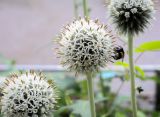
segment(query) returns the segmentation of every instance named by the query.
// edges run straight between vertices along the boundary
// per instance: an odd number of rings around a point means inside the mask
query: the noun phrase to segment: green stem
[[[133,36],[129,34],[128,35],[128,45],[129,59],[129,66],[130,72],[131,86],[131,100],[133,113],[133,117],[137,117],[137,112],[136,97],[135,82],[134,74],[134,70],[133,55]]]
[[[83,6],[84,16],[87,18],[89,18],[89,14],[88,9],[87,0],[83,0]]]
[[[91,73],[88,73],[87,76],[88,92],[90,104],[91,117],[96,117],[95,105],[94,100],[94,96],[93,83],[93,79]]]
[[[74,6],[74,14],[75,18],[78,18],[78,7],[77,0],[73,0]]]
[[[95,105],[94,100],[94,96],[93,83],[93,79],[91,73],[87,73],[86,75],[87,77],[88,91],[89,98],[90,104],[91,117],[96,117]],[[84,15],[88,20],[89,16],[88,7],[87,1],[88,2],[87,0],[83,0],[83,7]]]
[[[94,100],[94,94],[93,85],[93,81],[91,73],[86,73],[87,79],[88,88],[88,92],[90,104],[91,117],[96,117],[95,105]],[[88,7],[87,1],[88,2],[87,0],[83,0],[83,7],[84,15],[88,20],[89,16]]]

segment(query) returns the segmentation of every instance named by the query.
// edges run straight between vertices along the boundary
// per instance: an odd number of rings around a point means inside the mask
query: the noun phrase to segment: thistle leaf
[[[136,48],[135,51],[136,52],[141,52],[154,51],[160,51],[160,41],[158,40],[154,40],[156,41],[152,41],[143,43]]]

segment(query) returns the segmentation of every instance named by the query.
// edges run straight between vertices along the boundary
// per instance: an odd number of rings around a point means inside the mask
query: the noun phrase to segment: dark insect
[[[144,91],[142,87],[137,87],[137,92],[138,90],[139,94]]]
[[[122,59],[122,61],[123,61],[125,53],[122,47],[120,46],[116,46],[118,47],[114,47],[113,51],[114,49],[114,55],[112,57],[116,60]]]

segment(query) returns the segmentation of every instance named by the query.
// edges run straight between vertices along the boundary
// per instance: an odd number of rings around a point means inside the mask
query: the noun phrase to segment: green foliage
[[[115,64],[115,65],[119,65],[125,67],[123,68],[128,68],[129,67],[128,63],[119,61],[118,60]]]
[[[15,71],[13,72],[17,72],[16,68],[15,67],[16,61],[14,60],[8,59],[2,55],[0,53],[0,64],[6,65],[7,66],[7,70],[3,72],[0,73],[1,76],[5,76],[9,74],[9,73]]]
[[[136,48],[135,51],[136,52],[141,52],[154,51],[160,51],[160,41],[158,40],[154,41],[152,41],[143,43]]]
[[[90,111],[89,102],[84,100],[79,100],[77,101],[73,104],[66,107],[70,109],[71,109],[73,114],[78,115],[80,115],[82,117],[90,117],[91,115],[90,116]]]
[[[156,112],[156,111],[152,113],[152,117],[160,117],[160,112]]]
[[[89,101],[88,103],[87,98],[88,100],[87,91],[87,84],[85,79],[83,80],[76,77],[74,75],[67,72],[57,72],[53,73],[47,73],[47,78],[50,80],[54,80],[54,81],[57,85],[59,90],[60,90],[59,94],[61,99],[59,100],[58,105],[59,106],[53,113],[54,117],[90,117]],[[128,102],[130,101],[128,96],[117,95],[118,93],[119,92],[113,93],[110,90],[110,85],[109,85],[111,81],[114,77],[110,79],[104,78],[101,82],[100,78],[98,78],[98,82],[95,82],[94,87],[96,87],[95,98],[96,107],[97,115],[99,117],[126,117],[131,116],[131,110],[128,105],[128,107],[123,107],[124,103]],[[144,76],[144,71],[140,68],[137,66],[135,66],[136,74],[139,74],[140,76]],[[124,62],[117,62],[117,66],[118,65],[124,66],[124,68],[128,69],[128,64]],[[139,111],[138,113],[138,117],[147,117],[145,113],[144,112],[146,111]],[[150,77],[152,78],[147,77],[147,79],[150,79],[155,81],[160,82],[158,78],[156,77]],[[153,117],[159,117],[159,113],[153,113]],[[102,87],[101,85],[102,81],[104,86]],[[115,77],[119,77],[121,76],[117,76]]]
[[[133,67],[135,68],[135,73],[136,77],[142,80],[145,80],[145,75],[144,71],[138,66]],[[124,67],[126,69],[127,69],[129,68],[129,64],[125,62],[121,62],[119,61],[114,64],[117,65]],[[127,77],[127,81],[128,80],[128,76],[125,77]],[[126,74],[128,75],[128,73]]]
[[[146,117],[145,113],[141,111],[138,111],[137,114],[138,117]]]
[[[58,86],[58,89],[60,89],[60,98],[61,98],[58,103],[58,108],[55,109],[57,110],[53,112],[54,117],[90,117],[89,101],[88,103],[87,98],[88,100],[87,93],[86,80],[81,80],[77,78],[73,75],[68,73],[60,72],[57,72],[53,73],[47,73],[47,78],[51,80],[54,80]],[[131,110],[129,106],[125,107],[123,106],[126,102],[130,102],[130,100],[128,96],[118,95],[120,96],[116,95],[119,93],[113,93],[110,91],[110,83],[112,79],[103,79],[104,86],[104,90],[100,89],[102,88],[100,84],[101,84],[99,79],[98,77],[98,82],[95,83],[94,87],[96,87],[95,98],[96,107],[97,115],[99,117],[127,117],[131,116]],[[147,117],[144,110],[143,112],[142,110],[138,112],[138,117]],[[147,79],[153,80],[155,81],[159,81],[158,77],[147,77]],[[159,113],[154,112],[149,114],[154,117],[159,117]],[[121,65],[123,65],[127,67],[127,63],[117,63]],[[106,93],[106,96],[101,94]],[[134,69],[139,69],[138,67]],[[109,90],[105,90],[108,89],[109,89]]]
[[[145,80],[145,74],[143,70],[138,66],[135,66],[136,76],[137,77],[141,79],[141,80]]]
[[[159,84],[160,84],[160,78],[157,76],[153,76],[151,77],[147,77],[147,79],[155,82]]]
[[[59,89],[61,90],[60,95],[59,105],[61,108],[54,112],[54,116],[57,117],[89,117],[90,115],[89,102],[88,104],[87,98],[88,100],[87,91],[87,85],[86,80],[77,80],[78,78],[73,77],[73,75],[68,74],[70,73],[65,73],[59,72],[57,73],[52,73],[47,75],[47,76],[49,79],[53,79],[58,86]],[[95,84],[100,92],[97,92],[95,96],[95,101],[98,113],[97,116],[101,116],[106,114],[104,113],[107,113],[108,109],[105,108],[112,105],[112,104],[110,100],[117,95],[111,96],[114,95],[110,93],[110,90],[103,90],[106,92],[102,92],[108,94],[104,97],[102,94],[101,89],[100,87],[102,87],[96,84],[100,84],[99,82]],[[112,80],[105,79],[103,80],[104,84],[112,82],[110,81]],[[105,89],[110,86],[109,85],[105,85],[104,87]],[[112,110],[114,111],[116,105],[112,107]],[[112,112],[109,114],[112,115]]]
[[[126,117],[126,115],[124,113],[120,112],[116,112],[115,117]]]
[[[14,65],[16,63],[15,60],[11,60],[6,58],[2,55],[0,53],[0,62],[1,64],[10,65]]]

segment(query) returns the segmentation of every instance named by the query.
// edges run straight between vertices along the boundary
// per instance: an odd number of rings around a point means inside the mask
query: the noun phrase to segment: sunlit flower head
[[[52,113],[55,108],[57,101],[56,101],[58,97],[57,95],[57,91],[55,85],[52,83],[48,83],[46,79],[45,80],[45,76],[40,73],[38,74],[32,71],[30,72],[26,72],[25,74],[17,75],[16,74],[12,75],[5,81],[5,85],[2,90],[2,94],[3,94],[1,101],[2,108],[1,106],[1,111],[4,116],[5,117],[52,117]]]
[[[71,70],[75,71],[79,73],[93,72],[97,71],[101,68],[99,67],[104,67],[106,64],[112,60],[113,46],[114,37],[115,36],[111,35],[111,31],[107,30],[107,26],[106,26],[102,24],[97,20],[93,21],[88,19],[78,18],[80,19],[76,20],[64,27],[64,29],[61,34],[58,40],[58,41],[60,45],[59,51],[58,53],[61,59],[61,63],[65,66],[66,66]]]
[[[144,30],[148,25],[153,17],[153,15],[154,9],[152,0],[111,0],[111,2],[109,6],[110,16],[114,24],[115,24],[118,29],[120,33],[125,34],[130,34],[134,35],[144,31]]]

